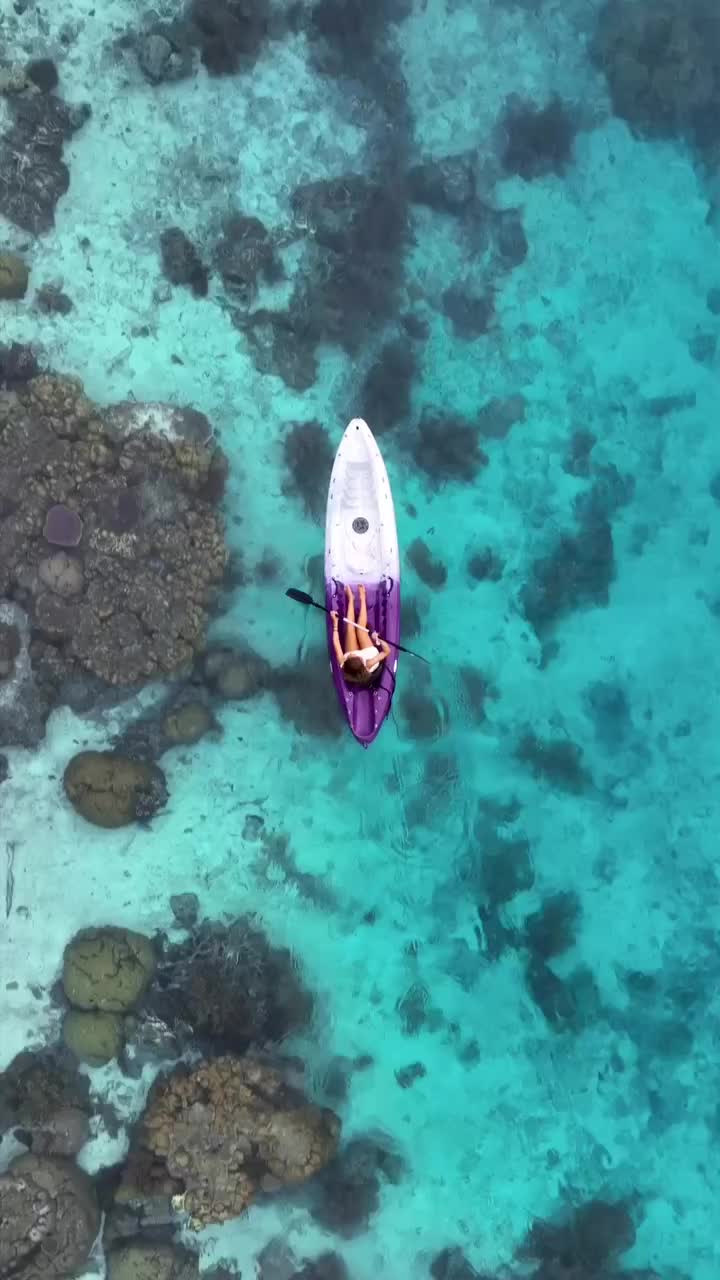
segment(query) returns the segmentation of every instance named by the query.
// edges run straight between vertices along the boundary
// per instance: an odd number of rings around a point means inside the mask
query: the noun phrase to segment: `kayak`
[[[400,560],[394,505],[386,467],[372,431],[361,418],[349,422],[337,450],[330,479],[326,512],[325,558],[325,587],[327,609],[336,609],[342,621],[346,611],[345,585],[352,586],[358,611],[358,585],[365,584],[368,610],[368,630],[375,630],[390,643],[398,643],[400,636]],[[390,711],[395,687],[398,653],[395,648],[381,665],[377,679],[368,687],[347,685],[334,653],[332,621],[328,616],[328,641],[332,675],[343,712],[356,739],[366,748],[374,741]],[[344,624],[340,621],[340,635],[344,635]]]

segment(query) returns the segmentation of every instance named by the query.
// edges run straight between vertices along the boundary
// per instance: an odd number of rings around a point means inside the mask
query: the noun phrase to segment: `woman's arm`
[[[383,638],[382,640],[376,630],[371,634],[371,638],[374,644],[380,649],[379,660],[381,662],[387,659],[390,655],[391,649],[387,642]]]
[[[344,652],[339,637],[339,620],[337,611],[332,610],[331,615],[333,622],[333,646],[335,655],[339,666],[343,666],[344,656]]]

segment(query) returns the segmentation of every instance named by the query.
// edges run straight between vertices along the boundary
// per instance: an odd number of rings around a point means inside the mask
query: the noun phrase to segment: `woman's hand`
[[[380,638],[378,632],[375,630],[371,632],[371,638],[373,642],[376,646],[380,644]]]
[[[330,613],[333,623],[333,630],[337,632],[339,625],[339,616],[337,610],[331,610]]]

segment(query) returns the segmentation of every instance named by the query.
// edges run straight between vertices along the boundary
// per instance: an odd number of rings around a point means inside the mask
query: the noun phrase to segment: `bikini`
[[[353,657],[359,657],[365,664],[368,673],[373,673],[380,666],[380,652],[374,645],[358,650],[349,652],[344,655],[343,662],[343,667],[348,658]],[[369,665],[372,661],[373,665]]]

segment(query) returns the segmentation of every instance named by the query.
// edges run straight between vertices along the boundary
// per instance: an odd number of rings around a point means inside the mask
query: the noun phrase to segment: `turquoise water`
[[[720,323],[717,186],[720,32],[705,0],[597,4],[595,0],[428,0],[277,5],[212,2],[56,6],[0,1],[0,248],[30,268],[24,296],[0,298],[0,465],[1,624],[21,626],[24,647],[0,671],[0,850],[3,897],[0,1063],[60,1042],[68,1008],[62,953],[79,930],[109,926],[187,946],[169,897],[195,893],[199,918],[222,926],[249,915],[312,997],[312,1012],[242,1036],[235,1003],[257,999],[238,947],[231,969],[212,970],[205,1001],[225,1000],[222,1032],[191,1025],[169,1053],[78,1068],[90,1088],[88,1140],[70,1155],[92,1178],[110,1223],[113,1203],[101,1171],[123,1167],[155,1076],[200,1053],[271,1051],[309,1102],[331,1108],[343,1125],[337,1159],[302,1187],[259,1185],[248,1211],[195,1232],[172,1220],[204,1272],[314,1277],[481,1280],[716,1280],[718,1173],[717,818],[718,331]],[[10,426],[32,389],[14,343],[31,346],[40,369],[80,379],[99,416],[120,402],[189,406],[206,415],[229,469],[221,506],[229,563],[209,618],[207,647],[242,655],[223,685],[226,657],[108,698],[106,682],[83,683],[104,641],[102,627],[67,682],[37,701],[50,646],[62,667],[77,637],[37,621],[37,580],[17,576],[9,523],[28,511],[23,539],[40,554],[39,512],[67,494],[11,487]],[[432,663],[401,657],[393,715],[368,753],[358,749],[340,718],[327,668],[322,616],[286,599],[289,586],[322,596],[323,507],[332,457],[348,419],[362,414],[377,433],[393,486],[403,558],[403,640]],[[117,749],[118,743],[162,768],[169,799],[152,818],[111,830],[91,824],[68,803],[62,775],[78,751]],[[172,747],[133,724],[157,721],[167,696],[198,699],[213,719],[201,740]],[[4,1166],[28,1149],[33,1123],[0,1084]],[[73,1261],[70,1275],[101,1275],[118,1239],[106,1229],[103,1245]],[[57,96],[78,109],[60,139],[48,123]],[[284,983],[257,945],[265,1001]],[[156,983],[137,1010],[172,1022]],[[138,435],[168,429],[168,411],[155,408]]]

